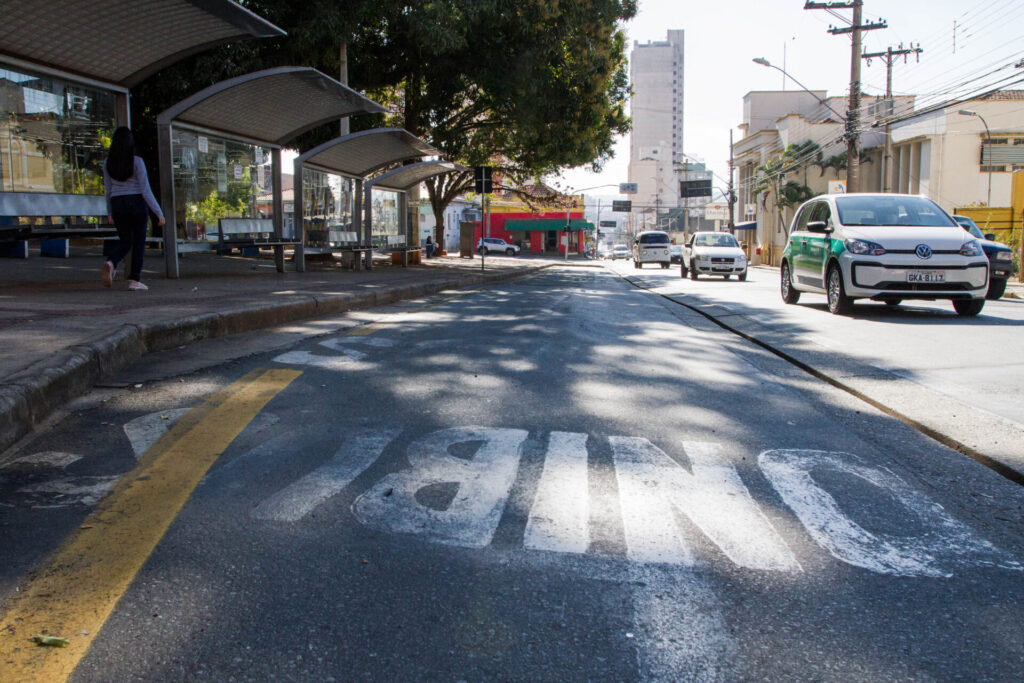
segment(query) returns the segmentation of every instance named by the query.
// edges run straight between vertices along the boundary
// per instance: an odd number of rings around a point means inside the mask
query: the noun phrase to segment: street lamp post
[[[827,102],[809,89],[783,69],[771,63],[766,58],[753,58],[752,61],[757,64],[775,69],[781,72],[789,78],[803,90],[814,97],[817,101],[835,114],[842,122],[846,123],[847,117],[833,109]]]
[[[988,176],[987,207],[991,207],[992,158],[991,160],[992,147],[990,131],[986,121],[981,114],[973,110],[962,109],[957,112],[961,115],[978,117],[982,122],[986,132],[986,140],[989,147],[988,172]],[[984,160],[984,153],[982,157]]]

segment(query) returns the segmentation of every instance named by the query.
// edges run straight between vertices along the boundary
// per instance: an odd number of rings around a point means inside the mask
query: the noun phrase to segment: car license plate
[[[945,273],[941,271],[923,271],[913,270],[907,272],[907,283],[943,283],[945,280]]]

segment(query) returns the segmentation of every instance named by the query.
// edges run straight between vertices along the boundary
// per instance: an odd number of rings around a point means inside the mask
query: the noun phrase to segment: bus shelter
[[[64,0],[0,0],[0,147],[0,244],[12,255],[28,257],[27,239],[43,239],[43,252],[67,254],[67,237],[101,237],[114,232],[106,222],[102,167],[112,130],[119,125],[130,126],[129,89],[174,61],[217,45],[246,38],[279,37],[285,32],[230,0],[207,0],[201,3],[176,0],[113,0],[68,2]]]
[[[408,203],[408,190],[429,178],[447,173],[467,171],[466,167],[447,161],[436,160],[415,163],[398,167],[369,179],[364,182],[364,222],[370,228],[371,244],[375,250],[382,251],[400,250],[402,254],[402,266],[406,265],[408,251],[417,249],[419,245],[413,244],[412,227],[412,216]]]
[[[230,236],[234,242],[273,246],[278,271],[284,271],[284,246],[295,242],[295,235],[284,233],[281,182],[281,148],[296,136],[331,121],[356,114],[383,112],[383,107],[336,80],[308,67],[280,67],[247,74],[215,84],[166,109],[157,117],[162,208],[167,222],[163,239],[167,277],[178,278],[178,252],[212,250]],[[272,193],[271,216],[259,214],[259,195]]]
[[[378,128],[345,135],[326,142],[298,156],[294,162],[295,224],[299,234],[295,255],[297,271],[305,270],[305,253],[353,252],[358,266],[365,254],[368,266],[372,264],[372,235],[369,224],[363,221],[363,185],[366,177],[388,166],[405,161],[440,155],[440,151],[403,129],[391,128]]]

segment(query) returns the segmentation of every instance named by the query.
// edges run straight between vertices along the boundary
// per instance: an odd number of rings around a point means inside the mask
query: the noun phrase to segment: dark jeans
[[[109,259],[115,268],[130,251],[131,257],[129,280],[140,281],[148,223],[148,208],[142,195],[113,196],[110,201],[113,220],[119,239]]]

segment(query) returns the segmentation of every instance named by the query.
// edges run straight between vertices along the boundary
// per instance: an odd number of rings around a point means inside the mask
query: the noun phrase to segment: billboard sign
[[[709,178],[705,180],[688,180],[680,181],[680,198],[705,197],[710,197],[712,194],[712,182]]]
[[[728,220],[729,216],[729,205],[726,203],[710,203],[705,206],[704,216],[706,220]]]
[[[625,200],[613,200],[612,205],[612,212],[631,212],[631,201]]]
[[[638,184],[636,183],[626,182],[628,183],[619,183],[619,194],[636,194],[638,191]]]
[[[598,223],[600,227],[614,228],[618,226],[615,220],[602,220]]]

